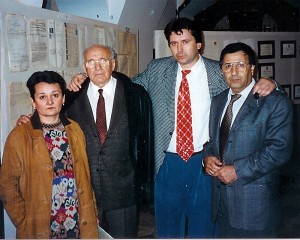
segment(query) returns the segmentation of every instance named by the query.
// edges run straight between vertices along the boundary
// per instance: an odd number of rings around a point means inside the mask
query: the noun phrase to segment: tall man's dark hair
[[[164,34],[168,42],[168,45],[170,45],[170,36],[172,32],[179,33],[183,33],[183,30],[186,29],[186,30],[191,31],[192,37],[193,35],[196,40],[196,43],[202,43],[202,35],[201,30],[200,32],[197,25],[194,21],[187,18],[174,18],[168,23],[164,30]]]

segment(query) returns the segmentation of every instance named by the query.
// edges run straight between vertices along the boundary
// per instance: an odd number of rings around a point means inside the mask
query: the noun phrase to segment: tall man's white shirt
[[[194,151],[197,152],[202,150],[204,145],[209,139],[209,117],[211,101],[208,84],[207,74],[205,66],[202,58],[199,54],[199,59],[195,65],[190,69],[191,71],[187,76],[187,80],[189,84],[190,96],[191,100],[192,116],[193,141],[194,147]],[[177,117],[177,107],[178,95],[180,84],[182,80],[182,68],[178,63],[178,69],[176,81],[175,92],[175,126],[173,134],[167,151],[170,152],[176,153]]]

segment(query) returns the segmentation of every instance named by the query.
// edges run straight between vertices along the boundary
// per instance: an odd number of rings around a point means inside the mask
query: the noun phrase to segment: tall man
[[[218,238],[276,238],[276,231],[279,221],[279,168],[289,160],[292,150],[292,108],[289,98],[283,93],[277,90],[265,97],[255,97],[251,94],[255,81],[253,77],[255,66],[255,53],[249,46],[243,43],[234,43],[226,46],[221,53],[220,62],[224,77],[230,89],[226,90],[212,100],[210,114],[210,122],[209,126],[210,140],[204,150],[204,160],[206,172],[214,177],[213,182],[212,216],[217,225],[219,232]]]
[[[203,173],[202,168],[203,147],[209,139],[208,131],[209,111],[211,98],[228,88],[224,80],[217,61],[211,60],[203,57],[199,54],[202,44],[201,32],[193,21],[186,18],[172,19],[167,25],[164,32],[173,56],[151,61],[146,70],[132,79],[133,81],[144,86],[151,98],[154,118],[154,137],[155,171],[156,175],[154,197],[156,229],[158,238],[176,238],[185,237],[184,229],[186,217],[188,218],[188,238],[212,237],[213,231],[213,226],[210,215],[211,205],[211,177]],[[253,90],[263,95],[269,93],[275,88],[275,84],[271,81],[265,79],[259,81],[258,86]],[[72,77],[70,88],[77,91],[83,76]],[[187,97],[191,100],[184,101],[178,100]],[[187,75],[181,70],[191,70]],[[188,113],[182,112],[181,109],[189,109]],[[192,116],[188,119],[181,116]],[[180,88],[182,80],[185,84]],[[191,134],[181,135],[188,132]]]

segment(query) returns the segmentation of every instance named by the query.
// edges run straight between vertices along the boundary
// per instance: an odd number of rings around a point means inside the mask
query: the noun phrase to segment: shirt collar
[[[103,94],[108,95],[114,94],[113,93],[114,88],[116,85],[116,80],[115,78],[111,76],[111,78],[107,84],[102,88],[103,90]],[[92,91],[92,93],[96,95],[97,97],[98,93],[99,95],[98,90],[101,89],[97,86],[91,81],[90,83],[90,87]]]
[[[192,71],[190,72],[193,73],[199,69],[200,69],[201,64],[203,64],[203,59],[199,53],[199,58],[197,62],[193,65],[191,69],[188,69]],[[178,69],[177,76],[180,72],[180,75],[182,70],[183,70],[180,64],[178,62]]]

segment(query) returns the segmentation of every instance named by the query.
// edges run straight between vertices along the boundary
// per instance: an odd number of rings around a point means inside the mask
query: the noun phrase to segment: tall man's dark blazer
[[[150,98],[142,86],[135,84],[125,75],[117,72],[113,72],[113,77],[117,78],[117,82],[110,125],[108,131],[107,137],[103,146],[100,146],[95,122],[93,115],[91,106],[87,95],[87,91],[90,81],[88,78],[84,83],[80,91],[76,93],[67,91],[66,95],[65,112],[68,117],[78,122],[85,135],[87,144],[87,153],[90,166],[93,187],[95,192],[98,207],[102,210],[108,210],[124,208],[136,204],[135,193],[137,189],[147,189],[147,194],[149,194],[149,189],[153,181],[153,171],[148,171],[153,169],[152,142],[152,114]]]
[[[228,207],[229,223],[232,227],[248,230],[262,230],[278,224],[279,206],[279,168],[289,160],[292,150],[292,108],[289,98],[279,91],[274,91],[269,95],[256,100],[251,91],[245,101],[238,113],[233,123],[228,140],[225,153],[225,165],[234,165],[238,179],[231,184],[226,185],[226,196],[222,196]],[[226,90],[219,95],[212,99],[210,114],[210,140],[204,149],[204,156],[211,155],[219,157],[219,143],[220,123],[223,111],[227,100],[228,90]],[[212,218],[216,220],[220,199],[220,188],[222,183],[215,177],[213,181],[213,198]]]

